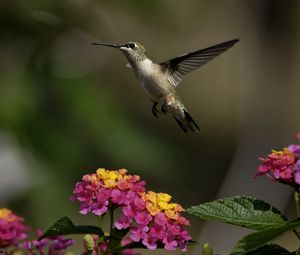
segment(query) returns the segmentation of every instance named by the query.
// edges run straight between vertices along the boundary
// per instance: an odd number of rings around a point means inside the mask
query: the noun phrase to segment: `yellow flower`
[[[5,219],[6,218],[12,213],[11,210],[10,210],[6,208],[1,208],[0,211],[0,219]]]
[[[158,201],[158,203],[157,203],[159,207],[163,210],[169,210],[173,209],[173,208],[172,204],[170,204],[164,201]]]
[[[12,214],[14,213],[10,210],[6,208],[0,208],[0,219],[3,219],[8,222],[12,222],[16,220],[17,218],[15,214]]]
[[[116,181],[112,179],[106,179],[108,180],[104,180],[104,187],[108,188],[112,188],[116,186]]]
[[[178,219],[178,215],[175,211],[171,210],[166,210],[165,213],[166,216],[171,219],[177,220]]]
[[[155,192],[151,191],[149,191],[149,192],[145,194],[145,199],[155,204],[157,204],[157,197]]]
[[[152,216],[155,216],[158,212],[159,214],[160,210],[157,206],[150,202],[149,201],[146,205],[146,207],[149,212]]]
[[[102,178],[102,180],[106,179],[106,170],[103,168],[99,168],[98,170],[97,168],[96,174],[97,172],[98,179],[101,180]]]
[[[119,175],[120,176],[118,172],[119,171],[107,171],[107,178],[110,179],[114,180],[118,179]]]
[[[108,188],[111,188],[116,186],[117,185],[117,181],[124,179],[127,177],[125,174],[128,171],[125,169],[120,169],[119,171],[113,170],[107,170],[103,168],[99,168],[97,171],[97,174],[98,180],[102,180],[104,182],[104,186]]]
[[[157,199],[160,201],[169,202],[171,199],[172,198],[169,194],[165,193],[157,193]]]
[[[294,155],[294,153],[290,151],[289,151],[287,147],[284,147],[282,151],[280,151],[272,150],[272,153],[276,155],[280,155],[278,156],[285,154]]]

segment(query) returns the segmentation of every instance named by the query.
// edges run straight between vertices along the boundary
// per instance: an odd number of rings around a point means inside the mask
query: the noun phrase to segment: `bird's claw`
[[[159,104],[157,102],[153,101],[152,112],[155,117],[158,118],[158,114],[159,112],[157,108],[155,107]]]
[[[161,107],[161,114],[167,115],[166,114],[168,111],[168,105],[165,103],[163,103]]]

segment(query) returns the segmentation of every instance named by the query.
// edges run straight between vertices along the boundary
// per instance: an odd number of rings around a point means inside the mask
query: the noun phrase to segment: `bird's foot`
[[[157,102],[152,100],[153,101],[152,112],[155,117],[158,118],[158,113],[160,113],[156,107],[157,107],[158,103]]]
[[[168,111],[168,107],[167,103],[163,103],[161,107],[161,114],[162,114],[166,115]]]

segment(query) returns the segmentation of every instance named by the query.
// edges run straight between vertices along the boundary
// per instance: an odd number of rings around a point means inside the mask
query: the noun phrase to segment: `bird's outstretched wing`
[[[194,52],[188,53],[183,55],[166,61],[160,64],[162,68],[167,69],[170,75],[169,79],[171,83],[175,86],[177,86],[181,80],[182,76],[198,68],[205,64],[209,61],[221,54],[231,47],[240,40],[239,39],[236,39],[225,42],[203,49]]]

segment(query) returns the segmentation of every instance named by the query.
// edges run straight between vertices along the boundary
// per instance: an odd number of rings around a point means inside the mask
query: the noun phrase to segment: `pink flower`
[[[268,158],[261,158],[259,159],[263,161],[263,164],[258,168],[259,174],[258,172],[257,176],[262,175],[266,173],[269,178],[281,181],[287,183],[291,183],[293,179],[294,168],[296,161],[296,157],[294,153],[290,151],[286,148],[285,148],[281,151],[271,151],[273,152],[266,157]]]
[[[136,209],[135,211],[131,205],[130,205],[123,207],[123,208],[122,210],[124,215],[131,218],[134,218],[136,214]]]
[[[94,203],[93,204],[91,208],[91,212],[98,216],[102,215],[107,212],[109,203],[108,201],[99,201],[98,203],[98,201]]]
[[[162,226],[166,225],[167,221],[167,219],[164,213],[160,212],[156,214],[155,219],[155,223],[157,223],[157,224]]]
[[[117,221],[115,223],[115,227],[120,230],[123,229],[127,229],[130,225],[132,221],[133,220],[129,217],[122,215],[121,215]]]
[[[295,172],[294,177],[295,181],[299,186],[300,184],[300,160],[298,160],[295,166]]]
[[[120,205],[128,204],[127,195],[127,193],[119,190],[118,189],[114,189],[111,194],[111,198],[113,203]]]
[[[138,192],[143,192],[145,191],[145,187],[144,187],[146,183],[144,182],[146,181],[141,181],[134,183],[135,184],[131,187],[131,191]]]
[[[96,200],[99,201],[106,201],[110,198],[111,194],[111,190],[105,188],[101,188],[98,190],[96,190]]]
[[[148,223],[152,220],[152,216],[147,212],[145,211],[141,211],[143,212],[138,212],[135,217],[135,219],[136,223],[142,226],[144,226],[148,225]]]
[[[173,222],[169,222],[167,225],[167,228],[172,235],[177,236],[175,235],[180,235],[181,233],[181,226]]]
[[[130,236],[131,240],[135,242],[139,242],[141,240],[145,239],[147,237],[147,233],[149,229],[149,227],[145,226],[141,227],[133,227],[131,228],[131,232]]]
[[[185,241],[188,241],[192,239],[191,236],[189,236],[188,232],[186,230],[182,230],[180,235],[182,239],[183,238]]]
[[[34,240],[30,242],[30,241],[27,242],[28,248],[29,246],[32,250],[32,245],[36,247],[36,248],[40,250],[41,249],[42,249],[48,244],[48,240],[45,238],[46,239],[38,240]],[[37,230],[36,233],[36,235],[38,238],[42,236],[43,234],[44,233],[40,230]]]
[[[167,235],[169,236],[164,237],[163,242],[165,244],[164,248],[171,251],[176,249],[178,245],[178,242],[173,238],[175,237],[171,235]]]
[[[271,154],[270,154],[265,158],[259,158],[263,163],[258,167],[258,172],[255,176],[265,175],[271,179],[282,183],[287,184],[295,188],[300,190],[300,144],[292,144],[280,151],[273,150]],[[300,132],[297,135],[298,140],[300,141]]]
[[[164,237],[166,233],[165,229],[166,228],[162,226],[157,224],[153,224],[150,228],[149,232],[151,235],[152,236],[158,240],[163,240]]]
[[[0,248],[6,247],[11,245],[15,245],[19,242],[27,237],[27,232],[29,228],[23,224],[23,218],[20,217],[16,215],[10,210],[5,208],[1,208],[0,211]]]
[[[50,255],[63,255],[66,249],[70,246],[74,244],[74,241],[71,239],[67,239],[62,236],[53,237],[45,238],[41,240],[37,240],[44,234],[41,230],[38,230],[36,234],[37,237],[38,238],[32,241],[27,241],[22,244],[21,247],[27,250],[30,254],[35,255],[38,250],[38,254],[43,255],[45,254]]]
[[[142,241],[142,242],[148,249],[153,250],[157,248],[157,241],[159,240],[154,237],[150,235],[147,235]]]
[[[144,210],[146,205],[145,201],[141,198],[140,197],[136,197],[134,200],[134,204],[136,208],[140,210]]]
[[[52,254],[58,254],[58,252],[62,254],[63,254],[62,251],[66,250],[68,247],[73,245],[74,244],[74,240],[70,239],[65,239],[65,238],[61,236],[56,236],[58,237],[50,238],[52,242],[52,243],[49,248],[49,255]]]
[[[130,186],[131,188],[133,184],[128,182],[129,181],[124,180],[120,180],[117,184],[117,187],[121,190],[126,190],[130,188]]]
[[[188,220],[181,216],[179,216],[178,219],[178,223],[181,225],[189,226],[190,224],[190,222]]]

